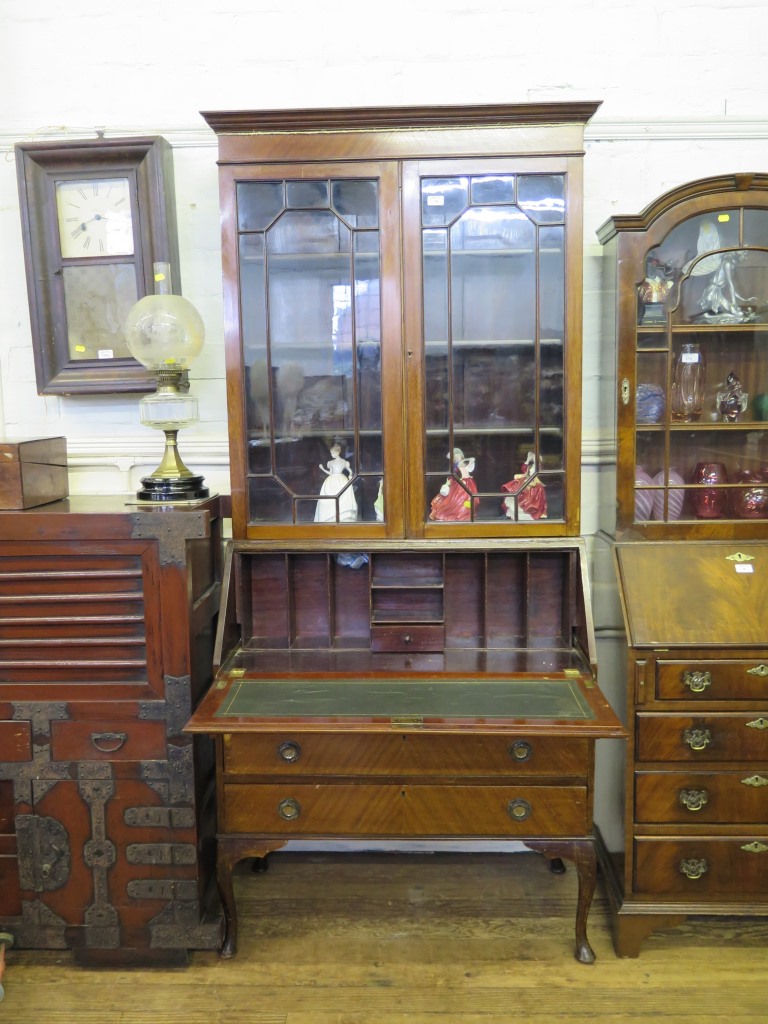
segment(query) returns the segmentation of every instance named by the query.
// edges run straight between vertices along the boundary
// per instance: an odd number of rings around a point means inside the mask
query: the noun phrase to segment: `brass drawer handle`
[[[98,750],[103,753],[113,753],[122,748],[128,737],[128,733],[107,732],[91,733],[91,744]]]
[[[700,751],[705,749],[711,741],[711,733],[709,729],[695,728],[685,730],[682,737],[685,743],[694,751]]]
[[[712,681],[711,673],[708,671],[685,671],[682,675],[682,683],[689,688],[691,692],[696,693],[704,692],[711,685]]]
[[[521,798],[517,798],[510,801],[507,808],[507,812],[510,818],[514,821],[524,821],[532,814],[532,808],[529,802]]]
[[[695,880],[699,879],[707,872],[708,868],[707,862],[705,858],[698,859],[692,858],[690,859],[685,859],[680,862],[679,868],[680,872],[690,879]]]
[[[530,760],[533,755],[533,747],[528,741],[522,740],[517,740],[510,746],[508,751],[513,761],[524,762]]]
[[[747,670],[747,674],[753,675],[761,678],[765,678],[768,674],[768,665],[762,664],[759,665]]]
[[[754,720],[746,723],[745,724],[746,727],[760,730],[764,730],[768,729],[768,720],[762,716]]]
[[[679,794],[679,802],[688,810],[694,812],[699,811],[707,805],[708,801],[708,794],[706,790],[681,790]]]
[[[300,744],[295,741],[284,741],[278,747],[278,755],[283,762],[294,763],[300,759],[302,752]]]
[[[293,821],[299,818],[301,811],[301,807],[298,801],[293,798],[284,798],[278,805],[278,812],[281,818],[287,821]]]

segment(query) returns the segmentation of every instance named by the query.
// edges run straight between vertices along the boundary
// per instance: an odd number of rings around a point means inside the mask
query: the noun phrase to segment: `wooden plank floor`
[[[283,853],[272,856],[268,872],[255,876],[245,862],[237,868],[236,889],[240,910],[240,950],[237,959],[221,962],[215,953],[195,952],[188,968],[140,970],[89,970],[74,966],[70,953],[10,950],[0,1022],[11,1024],[409,1024],[534,1024],[641,1021],[674,1024],[765,1023],[768,1018],[768,921],[761,919],[691,919],[684,925],[649,937],[638,960],[618,960],[611,946],[607,901],[599,883],[590,918],[589,936],[598,958],[594,966],[579,965],[572,956],[576,877],[572,868],[563,876],[551,875],[546,860],[534,854],[417,854]]]

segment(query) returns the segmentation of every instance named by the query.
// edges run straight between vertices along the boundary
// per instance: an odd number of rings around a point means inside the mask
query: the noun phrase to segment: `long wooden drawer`
[[[768,706],[764,713],[725,713],[689,716],[645,713],[638,714],[636,756],[641,761],[768,761]]]
[[[59,720],[51,722],[51,757],[56,761],[104,760],[109,761],[162,760],[166,759],[166,727],[164,721],[138,721],[134,719],[124,720],[111,718],[103,721],[91,720],[64,721]]]
[[[747,834],[736,837],[717,837],[674,839],[635,839],[635,889],[637,893],[679,895],[688,900],[702,897],[728,895],[736,898],[768,893],[768,835],[756,836]]]
[[[588,832],[586,787],[570,786],[353,785],[341,784],[312,785],[290,782],[270,784],[225,784],[220,829],[228,834],[295,834],[361,836],[372,835],[419,836],[581,836]]]
[[[696,699],[704,701],[739,700],[768,701],[768,657],[764,660],[659,660],[656,665],[656,688],[657,698],[663,700],[683,700]]]
[[[290,732],[226,734],[223,743],[225,772],[229,775],[258,775],[289,771],[306,774],[367,776],[412,774],[442,776],[451,774],[561,776],[585,778],[589,767],[589,740],[579,739],[467,735],[391,734],[346,734]]]
[[[768,768],[764,771],[682,772],[638,772],[635,777],[635,820],[639,823],[683,823],[687,824],[710,823],[768,823]]]

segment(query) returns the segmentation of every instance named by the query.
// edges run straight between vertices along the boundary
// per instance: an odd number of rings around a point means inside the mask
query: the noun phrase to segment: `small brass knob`
[[[679,868],[680,872],[690,879],[695,880],[699,879],[707,872],[708,868],[707,862],[705,858],[698,859],[692,858],[690,859],[685,859],[680,862]]]
[[[680,804],[690,811],[695,812],[700,810],[708,804],[708,794],[706,790],[681,790],[679,794],[679,800]]]
[[[529,761],[533,754],[533,747],[528,741],[522,740],[516,740],[509,748],[509,754],[514,761],[523,762]]]
[[[514,821],[524,821],[532,814],[532,807],[527,801],[521,798],[517,798],[510,801],[507,808],[508,815]]]
[[[694,751],[700,751],[705,749],[711,741],[711,733],[709,729],[697,728],[685,730],[682,737],[685,743]]]
[[[411,644],[412,640],[412,636],[407,633],[403,635],[403,642],[406,644]]]
[[[287,821],[297,820],[301,813],[301,807],[298,801],[293,798],[284,798],[278,805],[278,812],[281,818]]]
[[[278,748],[278,754],[281,759],[286,762],[291,763],[298,761],[302,755],[301,747],[297,741],[285,741],[280,744]]]
[[[699,693],[703,692],[711,685],[712,681],[711,673],[708,671],[687,671],[682,674],[682,681],[683,685],[688,687],[693,693]]]

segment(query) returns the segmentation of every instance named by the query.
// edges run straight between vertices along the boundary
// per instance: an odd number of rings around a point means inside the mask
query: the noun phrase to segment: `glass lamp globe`
[[[208,489],[202,486],[203,477],[192,473],[184,464],[178,452],[177,435],[179,430],[196,422],[198,418],[198,400],[190,394],[186,369],[202,350],[204,339],[204,327],[202,319],[190,301],[168,291],[169,276],[167,265],[155,264],[155,277],[158,293],[143,297],[131,309],[126,318],[124,331],[128,348],[132,355],[147,368],[156,382],[156,391],[145,396],[140,403],[140,417],[143,424],[165,432],[165,450],[161,464],[150,476],[142,479],[142,488],[137,495],[140,500],[165,501],[198,500],[208,496]]]

